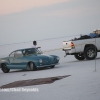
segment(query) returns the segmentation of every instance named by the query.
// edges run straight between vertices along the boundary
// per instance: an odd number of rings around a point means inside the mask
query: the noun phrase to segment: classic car
[[[44,54],[39,50],[35,48],[25,48],[27,49],[22,49],[16,50],[10,53],[8,57],[2,58],[0,60],[0,66],[1,70],[5,73],[7,73],[11,70],[9,69],[20,69],[31,70],[35,70],[39,68],[45,67],[49,67],[54,68],[55,65],[59,64],[59,62],[60,58],[58,56],[54,55],[50,55]]]

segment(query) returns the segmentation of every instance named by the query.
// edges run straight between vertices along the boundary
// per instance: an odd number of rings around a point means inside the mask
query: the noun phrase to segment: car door
[[[12,57],[9,59],[10,63],[10,68],[15,69],[24,69],[26,66],[26,64],[23,58],[23,54],[22,51],[15,51],[14,53],[14,57]]]
[[[14,67],[13,63],[14,59],[14,56],[15,52],[12,52],[9,56],[8,61],[9,63],[8,68],[10,68],[10,69]]]

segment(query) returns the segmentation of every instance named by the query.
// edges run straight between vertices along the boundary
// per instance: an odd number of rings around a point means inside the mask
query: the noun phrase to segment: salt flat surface
[[[86,61],[88,60],[80,61],[76,60],[73,55],[72,57],[71,55],[64,58],[64,52],[60,50],[59,50],[57,51],[48,52],[48,54],[55,54],[59,56],[60,58],[60,64],[58,65],[53,69],[48,69],[33,71],[12,70],[8,73],[7,74],[3,73],[0,69],[0,86],[12,82],[16,81],[21,80],[33,79],[50,77],[57,76],[68,75],[72,75],[70,76],[65,78],[54,82],[55,83],[39,85],[23,87],[26,88],[38,88],[39,90],[39,92],[6,92],[0,92],[0,100],[33,100],[31,99],[38,100],[100,100],[100,54],[98,54],[98,56],[96,60]],[[96,67],[96,71],[95,70]],[[96,63],[96,66],[95,65]]]

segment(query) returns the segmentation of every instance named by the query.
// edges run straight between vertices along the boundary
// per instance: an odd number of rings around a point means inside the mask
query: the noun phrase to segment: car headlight
[[[58,58],[57,56],[57,60],[60,60],[59,56]]]
[[[39,63],[42,63],[42,59],[41,60],[40,58]]]

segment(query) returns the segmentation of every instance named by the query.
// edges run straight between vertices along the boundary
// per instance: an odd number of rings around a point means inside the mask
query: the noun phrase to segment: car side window
[[[10,57],[14,57],[15,52],[13,52],[8,56]]]
[[[14,54],[15,57],[23,57],[22,51],[16,51]]]

